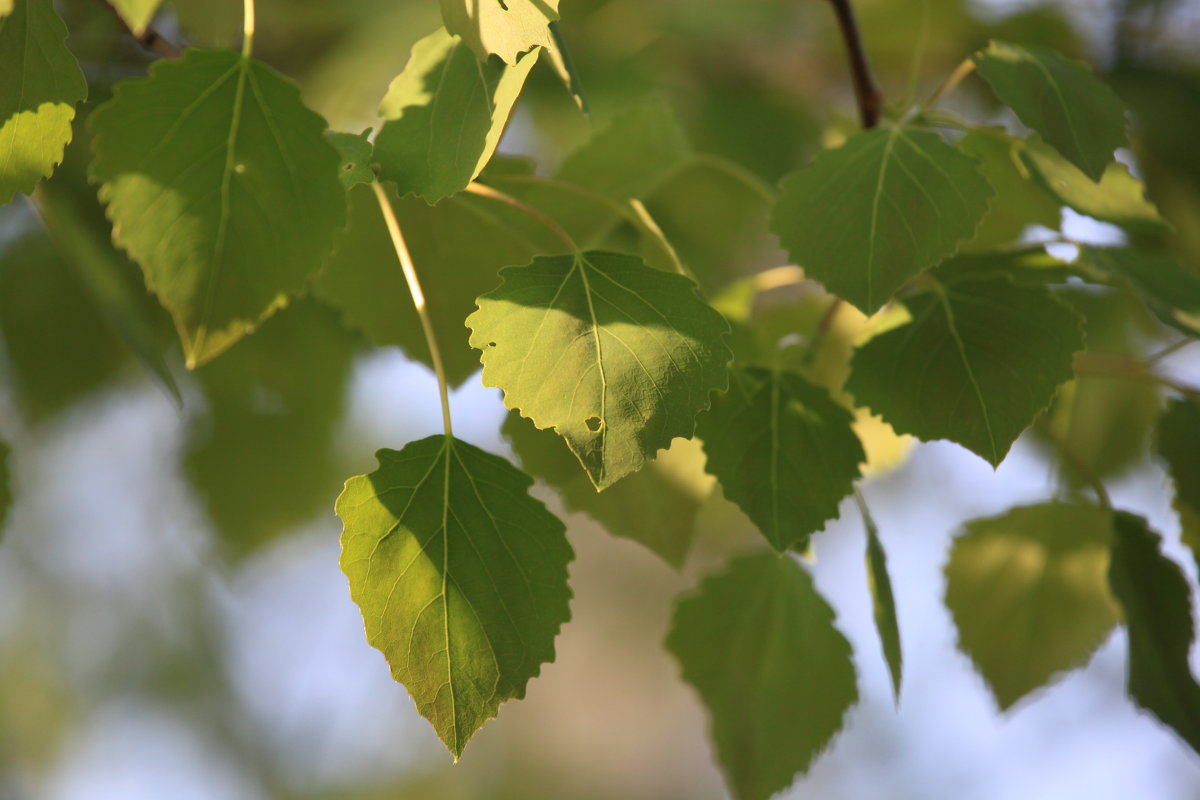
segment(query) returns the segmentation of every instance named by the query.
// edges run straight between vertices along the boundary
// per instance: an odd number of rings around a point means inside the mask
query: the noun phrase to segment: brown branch
[[[151,27],[147,26],[141,35],[136,34],[113,5],[106,0],[98,0],[112,15],[126,32],[144,47],[164,58],[175,59],[181,57],[181,49],[174,43],[164,37]]]
[[[868,129],[876,127],[884,100],[882,92],[873,77],[850,0],[829,0],[833,8],[844,40],[852,75],[852,79],[863,128]]]

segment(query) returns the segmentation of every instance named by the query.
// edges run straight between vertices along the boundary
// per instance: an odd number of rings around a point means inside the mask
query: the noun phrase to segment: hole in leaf
[[[493,348],[497,346],[497,342],[490,342],[486,345],[490,348]]]
[[[601,429],[603,422],[598,416],[591,416],[584,422],[590,431],[597,432]]]
[[[344,168],[345,171],[351,171],[354,169],[355,165],[354,163],[347,163]]]

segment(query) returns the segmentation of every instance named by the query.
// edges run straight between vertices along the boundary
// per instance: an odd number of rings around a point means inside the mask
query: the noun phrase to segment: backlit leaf
[[[1100,179],[1116,148],[1126,144],[1124,109],[1114,92],[1094,75],[1086,64],[1066,58],[1053,51],[1038,47],[1025,47],[994,41],[973,56],[978,72],[991,87],[998,98],[1012,109],[1023,123],[1039,133],[1045,140],[1093,181]]]
[[[1119,609],[1108,588],[1109,547],[1112,540],[1112,513],[1094,506],[1055,502],[1013,509],[1000,516],[967,522],[964,533],[955,540],[946,569],[946,602],[958,631],[959,647],[972,659],[1002,709],[1008,709],[1024,696],[1050,682],[1055,674],[1083,665],[1119,622]]]
[[[162,0],[110,0],[111,5],[125,22],[135,36],[140,36],[145,32],[145,28],[154,16]]]
[[[380,166],[380,176],[397,184],[401,195],[414,193],[432,203],[463,189],[481,172],[495,150],[527,76],[538,58],[540,51],[531,52],[509,66],[493,61],[479,61],[462,40],[440,29],[414,44],[411,58],[403,71],[393,80],[379,110],[385,121],[375,139],[374,159]]]
[[[326,137],[337,151],[341,159],[338,175],[344,187],[350,189],[357,184],[371,184],[376,178],[371,166],[372,161],[373,145],[368,139],[370,129],[359,135],[341,132],[327,132]]]
[[[237,341],[299,291],[333,246],[335,232],[344,224],[345,193],[337,179],[338,154],[323,136],[324,121],[302,105],[297,88],[269,67],[232,51],[188,50],[182,59],[155,61],[149,78],[119,82],[113,98],[95,111],[88,123],[95,137],[92,178],[103,183],[100,193],[114,226],[114,238],[143,268],[148,284],[175,319],[189,367],[206,362]]]
[[[1032,224],[1054,229],[1059,226],[1061,215],[1061,202],[1033,179],[1028,168],[1019,160],[1023,144],[999,131],[971,131],[961,139],[958,145],[963,152],[979,161],[978,168],[996,193],[991,205],[974,237],[969,244],[969,249],[975,250],[1014,241]]]
[[[1200,752],[1200,689],[1189,667],[1189,655],[1194,638],[1195,623],[1187,580],[1178,566],[1160,552],[1160,537],[1148,527],[1143,518],[1124,512],[1115,514],[1116,537],[1109,576],[1112,590],[1123,608],[1129,641],[1128,692],[1133,700],[1171,728],[1195,750]]]
[[[1079,263],[1101,270],[1104,274],[1129,280],[1139,292],[1149,307],[1167,323],[1193,336],[1200,336],[1200,274],[1182,267],[1170,254],[1127,248],[1107,248],[1085,247],[1080,250]]]
[[[696,429],[707,454],[707,470],[718,479],[727,497],[742,508],[778,552],[806,545],[809,535],[837,516],[839,502],[851,492],[865,454],[851,427],[854,417],[824,390],[791,373],[752,368],[732,370],[729,391],[715,400],[711,410],[700,418]]]
[[[972,159],[947,144],[936,134],[897,127],[864,132],[851,137],[841,148],[822,153],[812,164],[789,175],[781,184],[782,194],[772,214],[771,227],[795,262],[830,291],[871,315],[906,281],[954,252],[959,243],[972,237],[985,214],[993,192]]]
[[[63,156],[65,146],[71,139],[71,122],[75,116],[75,105],[87,97],[87,85],[77,61],[65,44],[68,33],[66,26],[55,12],[52,0],[16,0],[11,12],[0,24],[0,111],[0,204],[7,203],[16,192],[30,193],[39,180],[50,175]]]
[[[502,286],[478,298],[479,309],[467,319],[471,346],[483,351],[483,384],[503,389],[506,407],[517,409],[540,429],[554,427],[574,452],[599,491],[640,468],[675,437],[691,437],[697,413],[708,407],[710,393],[727,385],[726,365],[732,356],[723,339],[729,325],[697,296],[694,284],[684,277],[650,268],[637,257],[596,251],[535,259],[530,266],[505,268]]]
[[[559,0],[440,0],[445,28],[451,33],[460,36],[483,62],[491,55],[497,55],[507,64],[516,64],[521,54],[536,46],[550,46],[554,43],[548,25],[559,18],[558,11]]]
[[[569,618],[567,566],[574,554],[565,537],[563,524],[527,493],[532,480],[504,460],[456,439],[434,436],[408,444],[402,451],[379,450],[377,471],[350,479],[335,508],[343,522],[341,567],[349,579],[352,597],[363,613],[368,640],[386,656],[394,677],[405,685],[422,713],[457,760],[471,736],[510,698],[523,698],[528,680],[538,675],[542,664],[554,660],[554,637]]]
[[[1017,437],[1052,400],[1058,385],[1072,377],[1072,357],[1083,345],[1079,316],[1042,287],[1016,285],[1003,279],[967,280],[935,285],[935,290],[904,300],[912,320],[871,340],[855,353],[847,389],[860,405],[866,405],[901,433],[910,433],[924,440],[947,439],[959,443],[997,467]]]
[[[694,441],[678,439],[644,468],[618,481],[603,492],[598,493],[563,440],[551,431],[540,431],[514,411],[508,414],[502,428],[525,470],[557,490],[569,510],[584,513],[604,526],[610,533],[639,542],[677,569],[682,566],[690,550],[696,531],[696,518],[702,502],[711,489],[712,479],[703,472],[703,455]]]
[[[683,678],[696,689],[709,712],[717,756],[736,800],[764,800],[790,785],[797,773],[805,771],[843,725],[845,712],[858,698],[850,645],[834,625],[834,612],[817,592],[808,574],[791,557],[765,553],[738,558],[723,573],[704,579],[696,593],[679,600],[665,645],[680,663]]]

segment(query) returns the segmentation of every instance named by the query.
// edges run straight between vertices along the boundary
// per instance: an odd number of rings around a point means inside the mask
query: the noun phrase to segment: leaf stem
[[[251,57],[256,24],[255,7],[254,0],[244,0],[244,26],[243,24],[244,36],[242,50],[243,57],[247,59]]]
[[[107,0],[99,0],[100,4],[108,10],[126,32],[144,47],[156,53],[163,58],[174,59],[181,57],[181,49],[174,43],[163,36],[150,26],[146,26],[140,35],[134,32],[114,6]]]
[[[1154,364],[1182,349],[1187,346],[1196,342],[1196,339],[1182,339],[1146,357],[1146,364]]]
[[[411,257],[392,206],[382,185],[376,181],[371,184],[382,213],[416,310],[420,320],[438,383],[445,435],[449,438],[453,437],[448,387],[445,371],[432,322],[429,316],[424,295]]]
[[[939,85],[920,107],[921,112],[929,111],[943,95],[954,88],[975,70],[975,63],[971,58],[967,58],[957,66],[953,72]]]
[[[1079,477],[1092,488],[1102,508],[1111,511],[1112,506],[1110,497],[1102,481],[1086,462],[1070,444],[1049,422],[1044,416],[1039,419],[1039,427],[1055,446],[1067,464]]]
[[[863,128],[868,129],[876,127],[884,100],[882,92],[874,80],[850,0],[830,0],[841,31],[850,65],[854,89]]]
[[[574,253],[582,252],[574,240],[560,224],[546,214],[530,205],[508,194],[489,186],[474,181],[465,188],[467,192],[503,203],[529,216],[542,224],[556,236]]]

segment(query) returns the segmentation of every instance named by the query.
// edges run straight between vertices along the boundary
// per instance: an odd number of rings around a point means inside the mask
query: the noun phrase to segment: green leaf
[[[1159,551],[1160,539],[1143,518],[1124,512],[1115,514],[1116,537],[1109,575],[1112,590],[1123,608],[1129,641],[1128,693],[1134,701],[1172,729],[1194,749],[1200,752],[1200,688],[1190,670],[1189,653],[1193,642],[1195,626],[1188,583],[1179,567]]]
[[[959,149],[979,161],[979,169],[995,192],[991,205],[974,237],[969,244],[969,249],[977,250],[1014,241],[1032,224],[1054,229],[1059,227],[1061,216],[1061,202],[1034,180],[1025,164],[1021,162],[1022,142],[995,130],[968,132],[958,143]]]
[[[1174,505],[1180,516],[1182,530],[1181,539],[1190,549],[1196,562],[1200,567],[1200,402],[1193,398],[1175,398],[1168,403],[1167,410],[1160,419],[1156,433],[1156,444],[1158,453],[1166,462],[1175,487]]]
[[[411,60],[391,84],[378,112],[385,120],[375,140],[374,160],[380,165],[381,178],[396,182],[401,194],[415,193],[432,204],[461,190],[479,174],[493,154],[530,70],[538,59],[540,51],[531,52],[509,66],[492,61],[478,61],[462,40],[441,29],[414,44]]]
[[[708,471],[718,479],[726,495],[751,518],[775,550],[781,553],[806,545],[809,535],[837,516],[839,501],[850,493],[866,455],[852,429],[853,415],[831,399],[827,391],[794,374],[752,367],[732,370],[729,391],[715,400],[711,410],[699,418],[696,434],[704,441]]]
[[[968,522],[962,535],[955,540],[945,571],[947,580],[945,601],[958,629],[959,647],[970,657],[992,691],[1001,709],[1007,710],[1027,694],[1047,684],[1055,674],[1083,665],[1119,622],[1119,611],[1106,583],[1112,528],[1112,512],[1089,505],[1056,502],[1015,508],[1002,515]]]
[[[175,319],[189,367],[214,358],[289,300],[322,263],[344,221],[345,193],[337,179],[338,154],[323,136],[324,120],[303,106],[296,86],[265,65],[230,51],[188,50],[182,59],[155,61],[149,78],[119,82],[112,100],[96,110],[88,122],[95,137],[92,178],[103,183],[100,193],[114,226],[114,239],[142,266],[148,284]]]
[[[532,480],[504,460],[456,439],[434,436],[408,444],[402,451],[380,450],[378,471],[350,479],[335,508],[343,521],[341,567],[350,580],[351,595],[363,613],[369,642],[385,654],[394,677],[406,686],[422,713],[457,760],[472,735],[510,698],[523,698],[528,681],[539,674],[541,664],[554,660],[554,637],[569,618],[567,566],[573,557],[563,524],[527,493]]]
[[[847,389],[858,402],[880,415],[900,433],[910,433],[924,440],[946,439],[959,443],[997,467],[1017,437],[1052,400],[1058,385],[1072,377],[1073,354],[1084,347],[1078,315],[1043,288],[1014,285],[1003,279],[957,281],[904,301],[912,321],[871,339],[855,353]]]
[[[828,289],[869,315],[877,311],[904,282],[953,253],[959,243],[972,237],[985,214],[993,192],[972,159],[947,144],[936,134],[897,127],[855,134],[840,148],[822,153],[812,164],[791,174],[781,184],[782,195],[772,214],[771,228],[796,263]]]
[[[10,447],[4,440],[0,440],[0,533],[2,533],[6,517],[13,500],[10,470],[8,461],[11,453]]]
[[[585,114],[590,114],[589,104],[583,87],[581,78],[560,29],[557,21],[550,23],[549,28],[552,44],[544,46],[548,58],[552,67],[574,99],[581,112]]]
[[[732,356],[723,338],[729,329],[722,316],[701,301],[691,280],[650,268],[637,257],[596,251],[535,259],[529,266],[505,268],[502,286],[478,298],[479,309],[467,319],[471,346],[483,351],[483,384],[503,389],[506,408],[517,409],[540,429],[552,427],[565,439],[599,491],[640,468],[675,437],[691,437],[697,413],[708,407],[711,392],[727,386],[726,365]]]
[[[87,84],[77,61],[65,44],[69,30],[55,12],[52,0],[16,0],[0,28],[0,109],[0,204],[8,203],[16,192],[29,194],[39,180],[50,175],[63,156],[65,146],[71,139],[71,122],[75,116],[75,105],[87,97]]]
[[[1132,175],[1124,164],[1114,161],[1106,166],[1098,182],[1093,180],[1034,135],[1020,147],[1020,159],[1041,185],[1074,211],[1104,222],[1115,224],[1135,232],[1162,233],[1170,228],[1154,204],[1146,199],[1144,184]]]
[[[456,387],[480,369],[478,353],[471,349],[463,321],[474,308],[477,295],[495,286],[500,267],[528,262],[535,255],[548,252],[561,245],[553,238],[528,239],[504,205],[466,194],[449,197],[433,208],[417,197],[399,198],[389,185],[387,191],[419,275],[449,381]],[[422,329],[374,193],[365,185],[350,191],[347,231],[327,266],[319,273],[313,288],[319,297],[342,311],[347,325],[362,331],[376,346],[400,345],[409,357],[433,367]]]
[[[1038,47],[1025,47],[994,41],[973,56],[979,74],[991,87],[1000,101],[1009,106],[1023,123],[1039,133],[1045,140],[1093,181],[1100,179],[1115,150],[1126,143],[1124,108],[1112,90],[1097,78],[1086,64],[1065,58],[1053,51]]]
[[[696,531],[696,520],[701,504],[711,489],[711,479],[702,471],[703,455],[687,440],[677,440],[645,468],[618,481],[601,494],[597,492],[562,439],[550,431],[541,431],[514,411],[508,414],[501,430],[508,438],[524,469],[557,490],[569,510],[584,513],[601,524],[611,533],[640,543],[677,569],[682,567],[691,548]]]
[[[536,46],[550,47],[553,43],[549,27],[550,23],[559,19],[558,10],[559,0],[441,0],[442,16],[446,30],[461,37],[481,61],[487,61],[490,55],[498,55],[506,64],[516,64],[521,54]]]
[[[376,179],[371,166],[373,146],[368,137],[372,129],[368,129],[361,134],[353,134],[341,132],[326,132],[326,137],[338,152],[341,160],[338,174],[343,186],[348,190],[359,184],[372,184]]]
[[[130,29],[134,36],[141,36],[163,0],[110,0],[110,4]]]
[[[354,359],[363,349],[365,343],[340,325],[335,312],[303,296],[265,322],[255,334],[235,344],[223,356],[194,371],[207,410],[188,428],[185,449],[185,470],[217,532],[222,556],[233,562],[260,551],[265,545],[318,517],[327,515],[346,470],[341,455],[345,437],[337,433],[343,420]]]
[[[877,526],[860,499],[860,503],[867,535],[867,548],[866,557],[869,585],[872,595],[874,620],[891,678],[895,701],[899,703],[903,668],[902,651],[896,605],[885,551],[881,542]]]
[[[1167,323],[1193,336],[1200,336],[1200,274],[1184,268],[1169,254],[1126,248],[1107,248],[1085,247],[1080,249],[1079,262],[1108,275],[1126,279],[1137,289],[1149,307]]]
[[[790,785],[798,772],[805,771],[843,725],[845,713],[858,697],[850,645],[834,625],[834,613],[814,588],[811,577],[790,557],[763,553],[734,560],[724,573],[704,579],[696,593],[679,601],[665,644],[681,665],[683,679],[695,687],[710,714],[712,736],[731,791],[737,800],[764,800]]]

